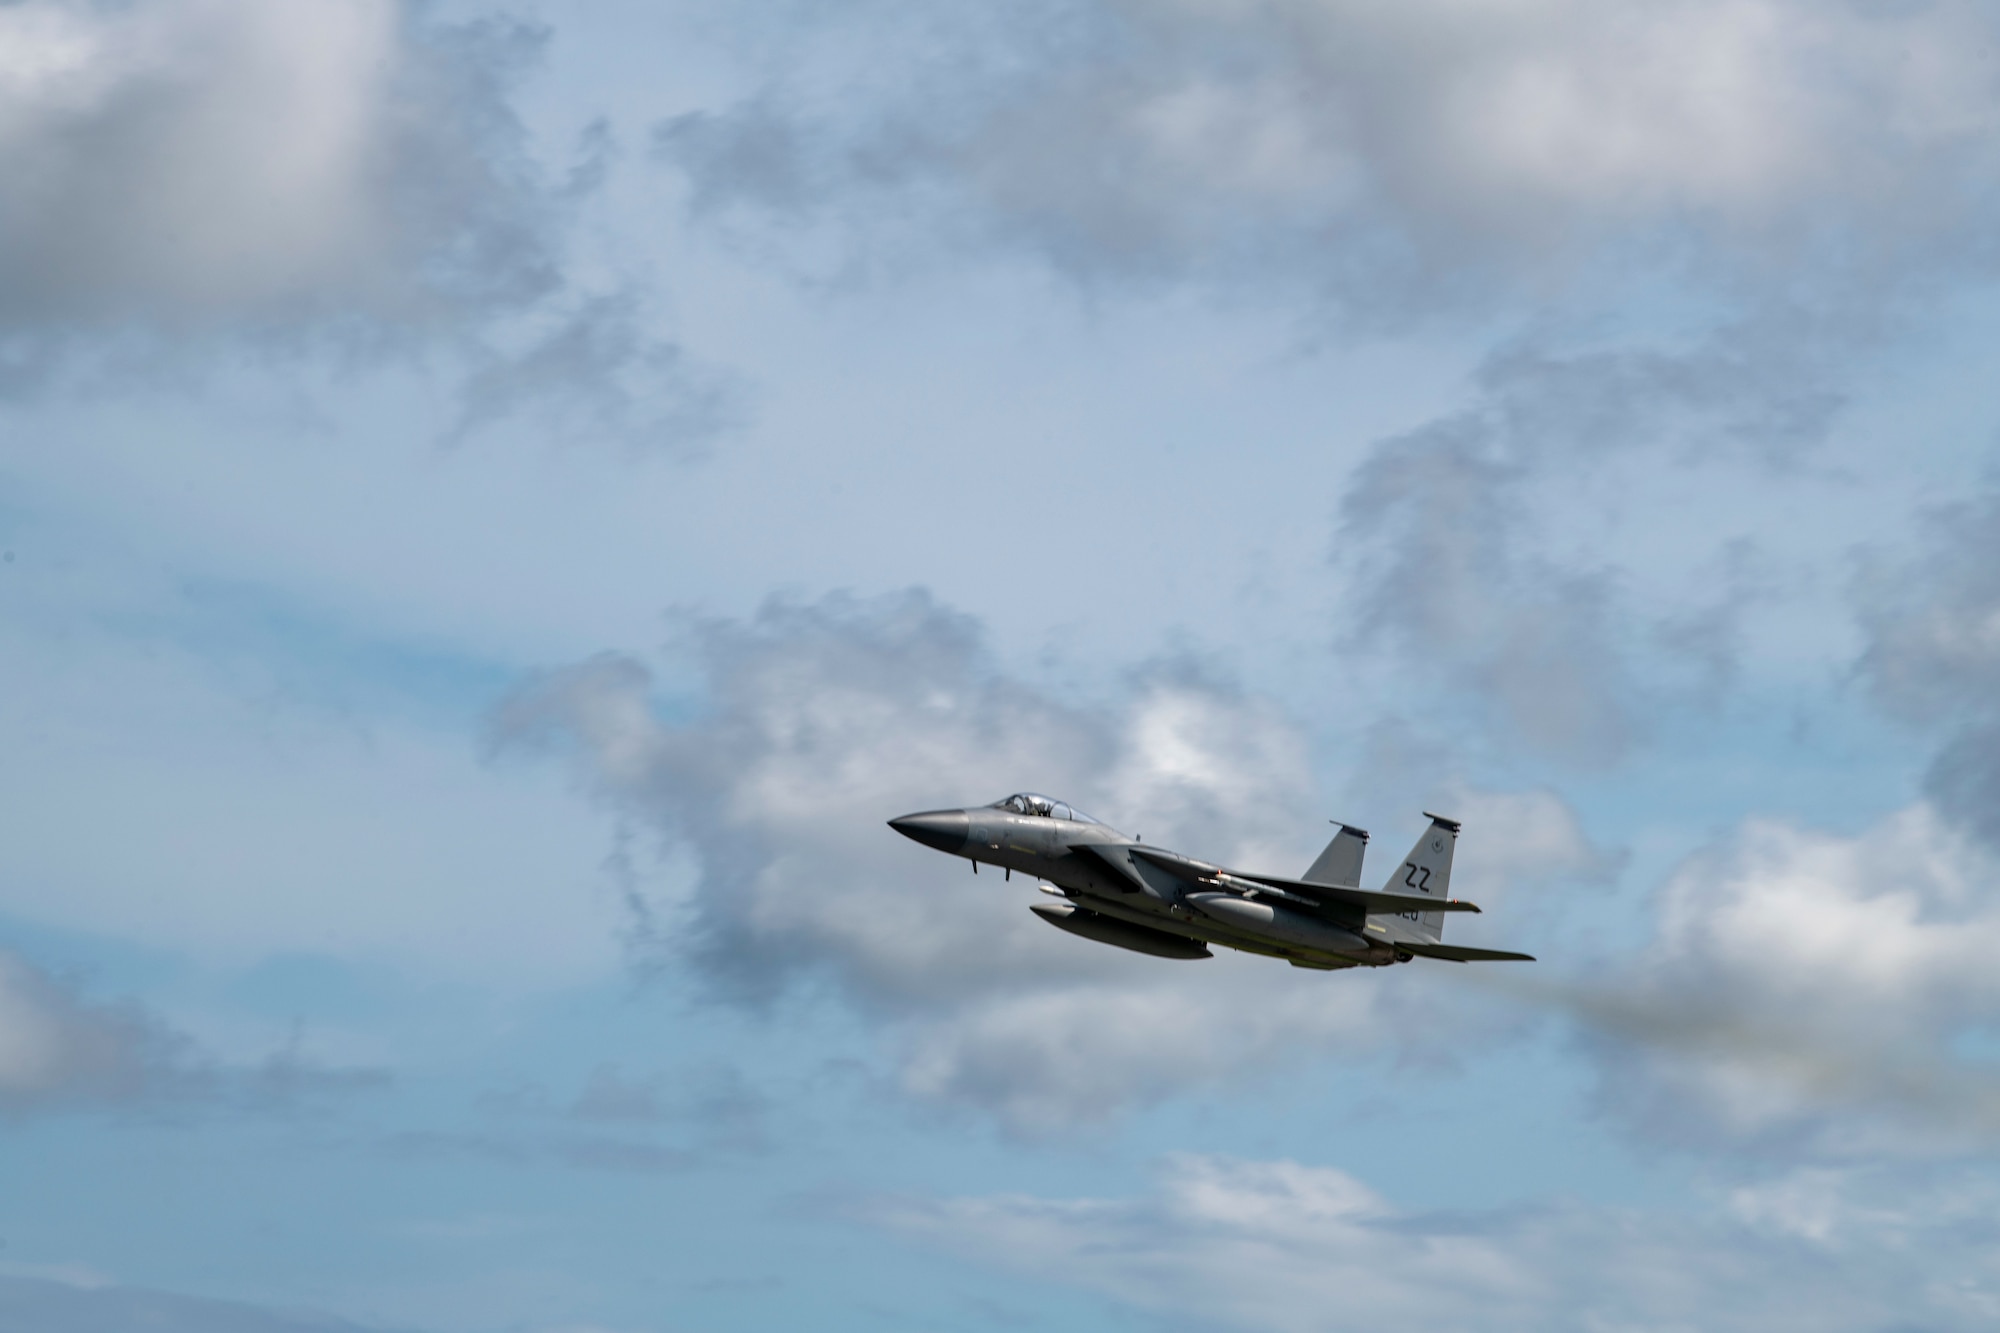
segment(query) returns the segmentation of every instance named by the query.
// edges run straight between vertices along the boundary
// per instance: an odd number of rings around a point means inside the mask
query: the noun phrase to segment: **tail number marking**
[[[1413,863],[1406,862],[1405,886],[1420,892],[1428,894],[1428,884],[1432,871],[1427,867],[1420,867]]]

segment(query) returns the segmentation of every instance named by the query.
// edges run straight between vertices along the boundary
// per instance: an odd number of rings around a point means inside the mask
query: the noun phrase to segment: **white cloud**
[[[1081,0],[1040,6],[1013,26],[946,9],[917,57],[898,62],[894,43],[871,44],[867,70],[837,67],[812,46],[739,109],[672,121],[659,142],[693,176],[698,208],[766,207],[783,216],[855,217],[849,203],[888,190],[963,207],[949,234],[1009,238],[1082,273],[1222,274],[1267,266],[1382,306],[1446,294],[1467,280],[1540,290],[1572,273],[1604,243],[1690,228],[1716,244],[1726,269],[1741,263],[1791,266],[1829,242],[1841,263],[1869,267],[1886,255],[1922,264],[1938,243],[1974,243],[1985,224],[1981,192],[1962,187],[2000,171],[1991,143],[2000,114],[1992,20],[1975,6],[1811,4],[1800,0],[1672,0],[1671,4],[1442,0],[1388,7],[1348,0]]]
[[[1770,1233],[1797,1236],[1816,1244],[1865,1239],[1867,1233],[1879,1234],[1908,1228],[1910,1216],[1899,1210],[1856,1199],[1853,1172],[1820,1168],[1804,1168],[1778,1178],[1739,1186],[1727,1194],[1728,1210],[1748,1225]]]
[[[1502,909],[1511,926],[1518,921],[1517,908],[1560,907],[1558,901],[1531,892],[1555,879],[1599,884],[1613,877],[1616,860],[1591,842],[1574,809],[1555,793],[1545,790],[1502,792],[1463,788],[1453,795],[1450,812],[1471,830],[1468,854],[1462,865],[1454,864],[1453,895],[1472,899],[1488,910]]]
[[[319,351],[342,367],[389,352],[431,354],[462,375],[457,418],[444,437],[455,442],[522,414],[544,433],[677,450],[735,420],[735,385],[697,365],[643,313],[637,281],[602,274],[591,288],[571,281],[573,225],[584,202],[602,183],[616,144],[603,120],[586,127],[567,182],[536,159],[513,103],[519,81],[547,45],[546,29],[500,16],[444,25],[413,0],[138,0],[29,0],[0,11],[0,392],[25,396],[77,378],[126,388],[199,382],[243,353]]]
[[[1974,147],[2000,111],[1988,82],[1993,56],[1966,41],[1984,30],[1963,10],[1798,4],[1779,0],[1681,0],[1666,4],[1595,4],[1574,0],[1495,4],[1448,0],[1387,10],[1346,0],[1291,0],[1272,6],[1201,0],[1138,1],[1136,11],[1288,31],[1300,39],[1302,76],[1332,103],[1321,130],[1369,164],[1371,176],[1413,205],[1447,215],[1456,208],[1526,233],[1597,217],[1652,216],[1683,211],[1752,228],[1811,199],[1859,203],[1881,183],[1874,173],[1894,166],[1876,155],[1891,143],[1924,166],[1927,154],[1956,143]]]
[[[1854,837],[1815,832],[1768,819],[1752,820],[1723,845],[1682,865],[1656,898],[1656,937],[1636,958],[1614,960],[1595,984],[1550,990],[1596,1032],[1606,1098],[1652,1133],[1679,1140],[1723,1138],[1780,1153],[1930,1155],[1983,1151],[2000,1131],[2000,1071],[1978,1053],[2000,1023],[2000,985],[1991,962],[2000,946],[2000,900],[1992,891],[1997,866],[1974,844],[1919,804]]]
[[[380,1086],[386,1079],[380,1071],[326,1068],[303,1058],[296,1045],[274,1051],[252,1065],[219,1065],[180,1032],[135,1002],[108,1003],[91,998],[69,981],[53,975],[16,954],[0,948],[0,1116],[85,1108],[210,1104],[264,1110],[293,1105],[319,1094],[357,1091]]]
[[[185,1041],[136,1008],[95,1004],[17,956],[0,949],[0,1112],[19,1112],[77,1103],[124,1103],[173,1088],[189,1079]]]
[[[1031,916],[1032,888],[913,847],[883,827],[885,819],[911,810],[975,803],[1023,788],[1049,790],[1146,839],[1235,865],[1297,869],[1317,853],[1312,774],[1297,729],[1268,705],[1183,670],[1155,669],[1133,680],[1128,697],[1091,709],[997,672],[973,624],[916,593],[877,602],[772,603],[752,622],[695,624],[687,644],[703,670],[707,699],[679,722],[661,716],[645,666],[612,656],[552,674],[519,695],[499,719],[505,736],[550,740],[571,749],[587,787],[699,866],[693,896],[661,911],[662,961],[689,960],[718,992],[766,1002],[813,981],[827,981],[895,1033],[903,1089],[922,1098],[986,1109],[1017,1129],[1046,1131],[1334,1046],[1373,1047],[1390,1032],[1491,1032],[1495,1016],[1426,1025],[1418,1011],[1456,1001],[1411,973],[1323,975],[1226,952],[1206,963],[1163,963],[1057,934]],[[1526,881],[1594,863],[1573,822],[1546,797],[1528,802],[1537,818],[1469,832],[1468,844],[1492,849]],[[1402,1021],[1380,1024],[1377,1006],[1394,1005]]]
[[[1007,1195],[935,1200],[877,1199],[863,1211],[873,1222],[973,1259],[1077,1287],[1191,1326],[1305,1332],[1362,1328],[1604,1331],[1613,1329],[1872,1330],[1912,1321],[1937,1329],[1984,1329],[2000,1311],[2000,1275],[1967,1219],[1977,1214],[1974,1199],[1908,1188],[1911,1217],[1878,1208],[1863,1189],[1824,1176],[1776,1182],[1758,1195],[1740,1194],[1726,1208],[1689,1217],[1563,1202],[1477,1213],[1422,1213],[1400,1208],[1340,1169],[1180,1154],[1160,1163],[1150,1192],[1123,1199],[1052,1199]],[[1776,1200],[1816,1194],[1809,1207]]]
[[[7,179],[6,226],[0,230],[0,306],[13,329],[47,332],[114,322],[191,327],[344,315],[418,325],[487,299],[517,299],[551,283],[534,189],[525,175],[501,86],[534,39],[521,29],[422,29],[398,0],[304,0],[276,7],[247,0],[156,0],[127,6],[72,0],[33,0],[0,11],[0,175]]]

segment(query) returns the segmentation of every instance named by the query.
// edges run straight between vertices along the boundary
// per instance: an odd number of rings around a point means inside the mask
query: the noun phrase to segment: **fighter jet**
[[[1137,841],[1055,799],[1020,792],[985,806],[914,813],[888,821],[891,828],[928,847],[991,866],[1035,876],[1043,892],[1062,901],[1033,904],[1030,910],[1053,926],[1094,941],[1168,959],[1209,958],[1211,944],[1284,959],[1296,967],[1326,970],[1398,964],[1420,957],[1453,962],[1533,960],[1528,954],[1445,945],[1441,940],[1445,913],[1481,911],[1475,904],[1446,897],[1460,823],[1426,812],[1431,824],[1379,890],[1359,887],[1368,832],[1344,825],[1300,879],[1230,870]]]

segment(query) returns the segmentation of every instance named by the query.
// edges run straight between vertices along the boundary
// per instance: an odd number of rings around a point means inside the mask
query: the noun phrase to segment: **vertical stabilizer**
[[[1359,887],[1364,855],[1369,836],[1366,831],[1337,823],[1338,832],[1302,877],[1303,882],[1334,886]]]
[[[1428,895],[1442,899],[1448,897],[1452,860],[1460,824],[1426,812],[1432,822],[1404,860],[1392,872],[1384,888],[1385,892]],[[1422,935],[1433,942],[1441,939],[1444,916],[1443,912],[1425,912],[1416,917],[1414,924]]]

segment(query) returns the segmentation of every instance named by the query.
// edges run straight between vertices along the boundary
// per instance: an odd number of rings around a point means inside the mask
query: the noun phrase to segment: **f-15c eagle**
[[[926,846],[980,863],[1017,869],[1046,881],[1041,890],[1064,901],[1032,905],[1031,910],[1051,924],[1085,938],[1155,956],[1179,959],[1211,958],[1208,944],[1287,959],[1293,966],[1324,970],[1396,964],[1420,957],[1456,962],[1534,959],[1528,954],[1444,945],[1441,929],[1446,912],[1479,912],[1475,904],[1446,897],[1459,823],[1431,814],[1429,827],[1379,891],[1359,887],[1367,832],[1344,825],[1299,880],[1234,871],[1139,842],[1057,800],[1023,792],[985,806],[910,814],[888,821],[891,828]]]

